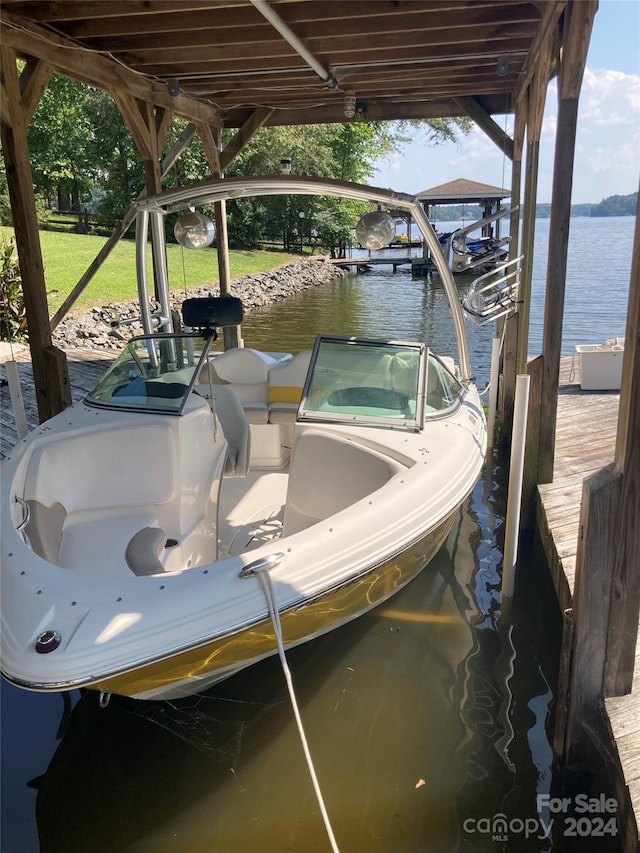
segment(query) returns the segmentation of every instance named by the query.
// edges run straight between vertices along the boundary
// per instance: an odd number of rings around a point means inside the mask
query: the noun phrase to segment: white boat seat
[[[214,409],[225,437],[229,446],[225,468],[225,476],[245,477],[248,472],[250,460],[250,447],[251,433],[248,419],[237,395],[233,388],[227,385],[213,385],[213,393]]]
[[[167,542],[167,535],[162,529],[155,527],[145,527],[136,533],[128,543],[125,553],[126,562],[135,575],[144,576],[163,573],[165,570],[160,558]]]
[[[269,402],[268,419],[271,424],[291,424],[295,423],[305,381],[311,357],[311,351],[302,351],[283,364],[270,368],[269,376],[268,398]]]
[[[216,355],[202,370],[198,379],[198,385],[218,384],[230,385],[237,394],[250,424],[265,424],[268,420],[268,382],[269,370],[279,362],[275,358],[252,349],[234,348]]]
[[[67,514],[66,510],[62,503],[56,502],[48,506],[37,500],[30,499],[26,501],[29,508],[29,519],[24,531],[34,552],[49,562],[57,564],[64,525]]]

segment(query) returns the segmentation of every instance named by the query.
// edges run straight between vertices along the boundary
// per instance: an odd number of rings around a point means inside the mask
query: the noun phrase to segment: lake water
[[[616,838],[582,839],[572,848],[561,817],[546,838],[539,820],[535,797],[549,793],[554,783],[551,744],[561,620],[540,547],[521,555],[512,613],[500,616],[500,576],[505,508],[504,474],[496,461],[475,487],[446,546],[418,578],[391,601],[354,623],[289,655],[302,715],[330,819],[342,853],[434,853],[512,851],[616,850]],[[309,780],[277,658],[258,665],[200,697],[173,703],[138,703],[113,697],[108,709],[99,708],[94,694],[32,695],[2,683],[2,853],[97,853],[119,851],[142,853],[302,853],[330,850]],[[441,284],[377,270],[301,294],[282,305],[250,314],[242,328],[246,345],[294,351],[311,347],[316,331],[426,340],[436,351],[453,354],[453,334],[441,329],[447,314]],[[573,219],[563,349],[624,334],[634,220],[630,219]],[[530,352],[539,348],[548,220],[539,220]],[[473,364],[481,386],[488,377],[492,326],[469,328]],[[582,793],[601,793],[596,777]],[[500,815],[508,822],[507,839],[501,833]]]

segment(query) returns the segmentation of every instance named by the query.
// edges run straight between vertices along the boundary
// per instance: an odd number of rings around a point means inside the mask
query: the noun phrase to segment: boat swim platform
[[[571,607],[574,585],[583,479],[613,462],[619,403],[619,392],[583,392],[578,382],[578,361],[569,355],[561,359],[554,475],[553,483],[538,486],[536,511],[538,528],[561,610]],[[621,786],[629,798],[631,814],[635,819],[635,833],[640,825],[640,638],[636,650],[633,692],[626,696],[605,699],[614,750],[619,757]],[[79,401],[92,389],[117,354],[90,348],[66,348],[72,400]],[[29,351],[27,346],[1,343],[0,348],[0,381],[5,380],[4,361],[15,360],[18,366],[28,428],[35,429],[39,423]],[[18,440],[8,386],[2,381],[0,389],[0,457],[6,457]]]
[[[536,509],[537,526],[550,570],[560,607],[563,611],[572,607],[579,533],[583,480],[613,462],[616,438],[620,393],[615,391],[582,391],[579,382],[579,362],[576,356],[561,357],[553,482],[537,486]],[[612,769],[618,778],[614,794],[619,804],[619,830],[623,838],[631,839],[632,846],[625,849],[634,849],[640,830],[640,631],[637,638],[632,692],[627,695],[605,699],[606,721],[611,736],[612,755],[616,756],[619,767]]]

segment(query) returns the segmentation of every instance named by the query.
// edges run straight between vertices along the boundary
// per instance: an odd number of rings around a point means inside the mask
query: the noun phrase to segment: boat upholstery
[[[276,365],[269,370],[268,385],[268,422],[274,424],[291,424],[295,422],[297,413],[311,358],[311,351],[302,351],[286,362]]]
[[[250,424],[265,424],[268,420],[268,384],[269,370],[279,362],[267,354],[246,348],[233,348],[217,355],[203,367],[198,378],[198,385],[230,385],[238,396]]]
[[[26,532],[33,550],[43,558],[69,569],[99,575],[131,571],[125,556],[137,533],[145,528],[160,528],[180,545],[172,550],[172,562],[185,567],[216,559],[216,537],[209,534],[215,527],[222,471],[227,454],[227,443],[222,430],[214,431],[213,414],[207,401],[193,395],[188,411],[181,417],[132,414],[128,422],[118,428],[110,418],[81,432],[71,431],[48,443],[35,447],[25,472],[24,498],[34,510]],[[121,555],[120,566],[112,558],[119,550]],[[211,541],[206,554],[201,543]]]
[[[125,559],[130,568],[136,575],[141,576],[163,573],[165,569],[161,559],[161,555],[167,543],[167,536],[164,530],[156,527],[144,527],[131,538],[125,550]]]
[[[213,392],[214,408],[229,446],[225,468],[225,475],[243,477],[247,474],[250,462],[251,432],[249,422],[237,394],[233,388],[227,385],[213,385]]]
[[[290,474],[284,518],[284,535],[290,535],[319,522],[348,507],[380,488],[395,475],[407,469],[404,465],[368,447],[364,447],[348,439],[311,429],[304,429],[297,437],[290,465]]]

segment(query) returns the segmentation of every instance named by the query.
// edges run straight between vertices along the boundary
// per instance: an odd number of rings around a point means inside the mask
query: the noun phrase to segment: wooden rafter
[[[550,0],[543,4],[529,0],[397,0],[334,0],[328,3],[293,1],[270,3],[281,23],[263,16],[250,0],[181,0],[179,5],[161,0],[103,0],[89,4],[75,0],[4,0],[1,16],[4,30],[0,37],[23,55],[41,58],[69,76],[111,91],[119,87],[138,100],[149,100],[187,119],[213,127],[242,127],[256,107],[274,110],[268,124],[286,124],[295,116],[301,124],[338,120],[345,88],[353,89],[376,119],[438,118],[439,102],[453,106],[453,98],[475,97],[488,114],[511,110],[518,81],[537,65],[541,21],[556,21],[566,0]],[[331,75],[338,87],[325,86],[295,47],[296,39]],[[504,78],[495,74],[497,57],[507,54],[511,72]],[[180,93],[171,105],[167,81],[175,80]],[[393,115],[394,103],[400,104],[400,115]]]
[[[213,106],[201,101],[196,101],[184,95],[170,96],[167,86],[130,70],[124,65],[72,42],[65,38],[13,16],[10,11],[3,9],[0,24],[0,43],[12,47],[19,56],[38,57],[60,72],[89,85],[94,85],[109,91],[124,90],[134,97],[164,107],[189,120],[205,121],[214,126],[218,126],[220,122],[219,113]]]
[[[455,102],[480,128],[490,138],[503,154],[513,161],[513,141],[509,136],[486,112],[475,98],[471,97],[456,98]]]

